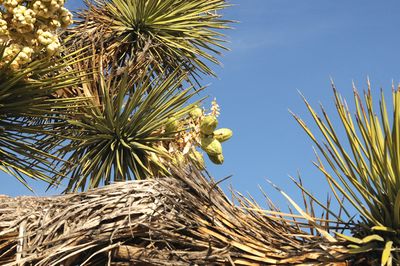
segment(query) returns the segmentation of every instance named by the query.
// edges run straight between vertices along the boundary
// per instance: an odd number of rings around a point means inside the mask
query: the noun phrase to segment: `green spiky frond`
[[[80,50],[60,58],[51,60],[47,59],[36,60],[25,67],[17,71],[12,70],[6,65],[0,69],[0,115],[10,117],[30,117],[51,116],[56,109],[64,109],[70,107],[74,102],[78,102],[83,99],[76,98],[74,99],[57,99],[56,92],[61,89],[77,87],[81,82],[83,74],[70,68],[74,64],[81,60]],[[5,46],[0,47],[0,61],[2,60],[2,56]]]
[[[222,45],[224,40],[220,30],[228,28],[229,21],[223,20],[218,12],[228,6],[225,0],[115,0],[95,0],[93,1],[86,1],[87,9],[78,13],[79,20],[75,27],[69,30],[71,44],[93,45],[95,49],[94,53],[100,56],[105,67],[121,72],[127,71],[133,74],[137,74],[134,66],[142,65],[149,68],[155,73],[170,73],[180,68],[183,73],[188,72],[193,77],[201,73],[214,75],[212,69],[206,65],[206,61],[219,63],[216,57],[222,50],[227,49]]]
[[[125,75],[121,78],[100,77],[97,84],[100,93],[100,104],[91,105],[82,110],[82,114],[69,120],[70,129],[67,134],[72,141],[60,150],[62,155],[68,162],[62,167],[66,177],[61,177],[60,181],[68,177],[67,191],[80,189],[91,188],[117,181],[148,178],[167,171],[167,164],[170,160],[166,148],[161,145],[162,140],[173,139],[173,133],[163,130],[171,116],[177,119],[187,114],[192,109],[194,105],[187,105],[187,101],[192,97],[193,93],[190,88],[182,91],[179,89],[185,76],[175,73],[172,75],[154,80],[146,77],[139,82],[133,82],[131,78]]]
[[[38,60],[17,71],[11,70],[7,64],[0,68],[0,169],[15,176],[28,187],[26,177],[51,182],[50,175],[54,174],[52,161],[58,159],[48,151],[55,147],[58,143],[49,141],[41,148],[41,142],[46,136],[54,134],[54,126],[58,123],[57,116],[69,109],[74,108],[84,101],[80,98],[72,99],[58,99],[54,97],[57,91],[64,88],[73,87],[80,83],[82,75],[65,70],[80,59],[78,52],[51,62],[47,59]],[[0,49],[0,62],[5,48],[3,45]]]
[[[355,112],[355,120],[350,112],[345,101],[341,97],[335,89],[334,91],[336,108],[347,138],[347,142],[340,139],[338,133],[328,116],[322,108],[323,117],[318,116],[315,110],[306,102],[307,106],[323,137],[321,141],[316,137],[305,123],[300,118],[296,117],[297,120],[317,146],[320,153],[329,167],[325,166],[320,156],[315,164],[325,176],[338,202],[347,213],[351,213],[342,202],[342,197],[358,211],[361,220],[353,230],[353,236],[338,235],[342,238],[350,242],[354,253],[375,252],[381,259],[382,265],[389,265],[399,263],[399,253],[394,249],[399,247],[400,243],[397,235],[400,230],[400,90],[393,89],[393,115],[388,111],[386,102],[382,92],[379,113],[375,112],[373,99],[369,87],[364,96],[365,105],[362,101],[362,97],[354,90]]]

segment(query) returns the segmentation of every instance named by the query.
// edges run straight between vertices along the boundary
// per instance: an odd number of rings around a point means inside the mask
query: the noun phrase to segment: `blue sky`
[[[330,77],[333,78],[339,91],[350,100],[352,96],[352,80],[362,91],[366,86],[366,78],[370,77],[374,92],[378,92],[381,87],[390,98],[391,83],[400,81],[399,25],[400,1],[375,1],[355,0],[351,1],[307,0],[298,1],[278,0],[234,0],[234,5],[225,12],[227,18],[241,21],[234,25],[235,29],[226,32],[229,37],[231,51],[226,53],[221,59],[224,67],[215,67],[218,79],[204,79],[204,84],[210,84],[207,94],[217,99],[222,108],[219,126],[232,128],[235,136],[224,145],[225,164],[221,166],[210,166],[210,171],[216,180],[230,175],[234,176],[223,184],[224,189],[231,185],[240,192],[253,194],[257,200],[263,201],[257,185],[261,185],[282,207],[287,203],[266,183],[265,178],[270,179],[296,198],[298,194],[288,177],[300,171],[307,187],[316,194],[322,197],[326,197],[327,190],[323,176],[311,165],[314,158],[311,142],[299,127],[289,113],[289,109],[300,115],[311,125],[311,120],[298,93],[299,89],[315,107],[322,102],[329,113],[335,117],[330,86]],[[16,195],[29,194],[27,190],[11,177],[2,175],[3,184],[0,190],[0,194]],[[71,10],[80,7],[81,1],[70,0],[67,5]],[[43,194],[43,186],[35,186],[39,194]]]

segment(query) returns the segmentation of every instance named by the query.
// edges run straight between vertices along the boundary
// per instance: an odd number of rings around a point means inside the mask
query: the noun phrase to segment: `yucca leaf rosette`
[[[172,153],[162,144],[174,139],[177,128],[171,129],[170,125],[188,115],[193,106],[187,103],[195,92],[190,88],[180,91],[181,83],[185,77],[176,73],[154,80],[146,78],[137,83],[132,80],[128,75],[118,78],[107,77],[101,76],[98,83],[101,101],[99,105],[90,105],[82,110],[82,115],[69,119],[70,129],[67,134],[71,142],[60,150],[63,157],[67,160],[62,169],[66,176],[59,180],[68,179],[68,185],[66,190],[82,190],[118,181],[152,178],[160,174],[168,174],[168,166],[172,161]]]
[[[68,31],[71,44],[79,44],[83,46],[93,45],[95,49],[94,53],[104,65],[118,73],[126,71],[134,75],[151,69],[152,73],[171,73],[179,69],[183,73],[187,73],[194,78],[202,74],[215,75],[206,62],[219,63],[216,55],[227,49],[223,46],[224,40],[221,30],[228,28],[229,21],[222,19],[219,12],[228,6],[225,0],[95,0],[86,2],[86,9],[78,13],[76,26]],[[136,69],[142,64],[145,69]]]
[[[305,122],[295,115],[297,121],[317,146],[319,153],[315,166],[324,174],[341,209],[343,214],[352,217],[351,212],[344,202],[350,204],[358,213],[352,224],[356,224],[351,229],[352,235],[344,234],[337,234],[337,238],[347,241],[350,252],[363,255],[368,254],[377,265],[398,265],[400,261],[399,251],[400,241],[398,235],[400,231],[400,89],[392,89],[392,107],[389,107],[382,92],[378,112],[375,107],[369,82],[368,89],[363,98],[354,88],[355,120],[347,104],[334,87],[335,104],[346,138],[345,140],[341,139],[339,133],[322,107],[322,118],[317,113],[305,99],[307,107],[323,137],[320,141]]]

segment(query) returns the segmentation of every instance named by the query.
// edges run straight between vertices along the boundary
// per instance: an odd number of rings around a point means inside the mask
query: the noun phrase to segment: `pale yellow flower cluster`
[[[57,33],[57,29],[66,27],[72,24],[72,14],[64,6],[66,0],[0,0],[0,44],[7,44],[0,66],[9,63],[13,69],[18,69],[32,61],[33,58],[45,56],[51,56],[58,53],[61,45]]]

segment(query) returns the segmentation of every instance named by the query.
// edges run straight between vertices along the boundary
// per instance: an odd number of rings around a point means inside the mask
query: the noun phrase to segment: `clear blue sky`
[[[280,203],[285,206],[285,201],[274,192],[265,181],[267,177],[295,197],[299,194],[290,183],[288,176],[300,171],[307,186],[316,194],[325,197],[327,192],[323,176],[311,165],[314,159],[312,144],[292,118],[288,111],[290,109],[299,114],[311,125],[311,120],[305,109],[297,90],[301,91],[315,107],[321,101],[331,115],[336,115],[333,109],[330,76],[334,79],[337,86],[342,94],[350,99],[352,95],[351,85],[353,80],[360,89],[365,88],[368,75],[376,92],[382,87],[389,98],[392,80],[396,83],[400,80],[400,41],[399,26],[400,2],[393,0],[382,1],[360,0],[347,1],[313,0],[292,1],[284,0],[234,0],[235,6],[226,11],[226,18],[240,21],[232,31],[228,31],[231,51],[225,54],[221,60],[224,66],[215,68],[219,76],[218,79],[207,79],[203,82],[211,85],[207,92],[211,97],[216,97],[222,108],[221,126],[233,128],[235,137],[224,145],[225,162],[224,166],[210,166],[210,171],[217,180],[232,174],[232,178],[223,184],[224,188],[230,184],[236,189],[244,193],[249,192],[262,202],[262,198],[258,190],[259,184]],[[18,195],[30,193],[12,178],[4,175],[0,194]],[[70,0],[67,5],[71,9],[79,7],[82,1]],[[36,186],[38,193],[43,194],[43,186]]]

